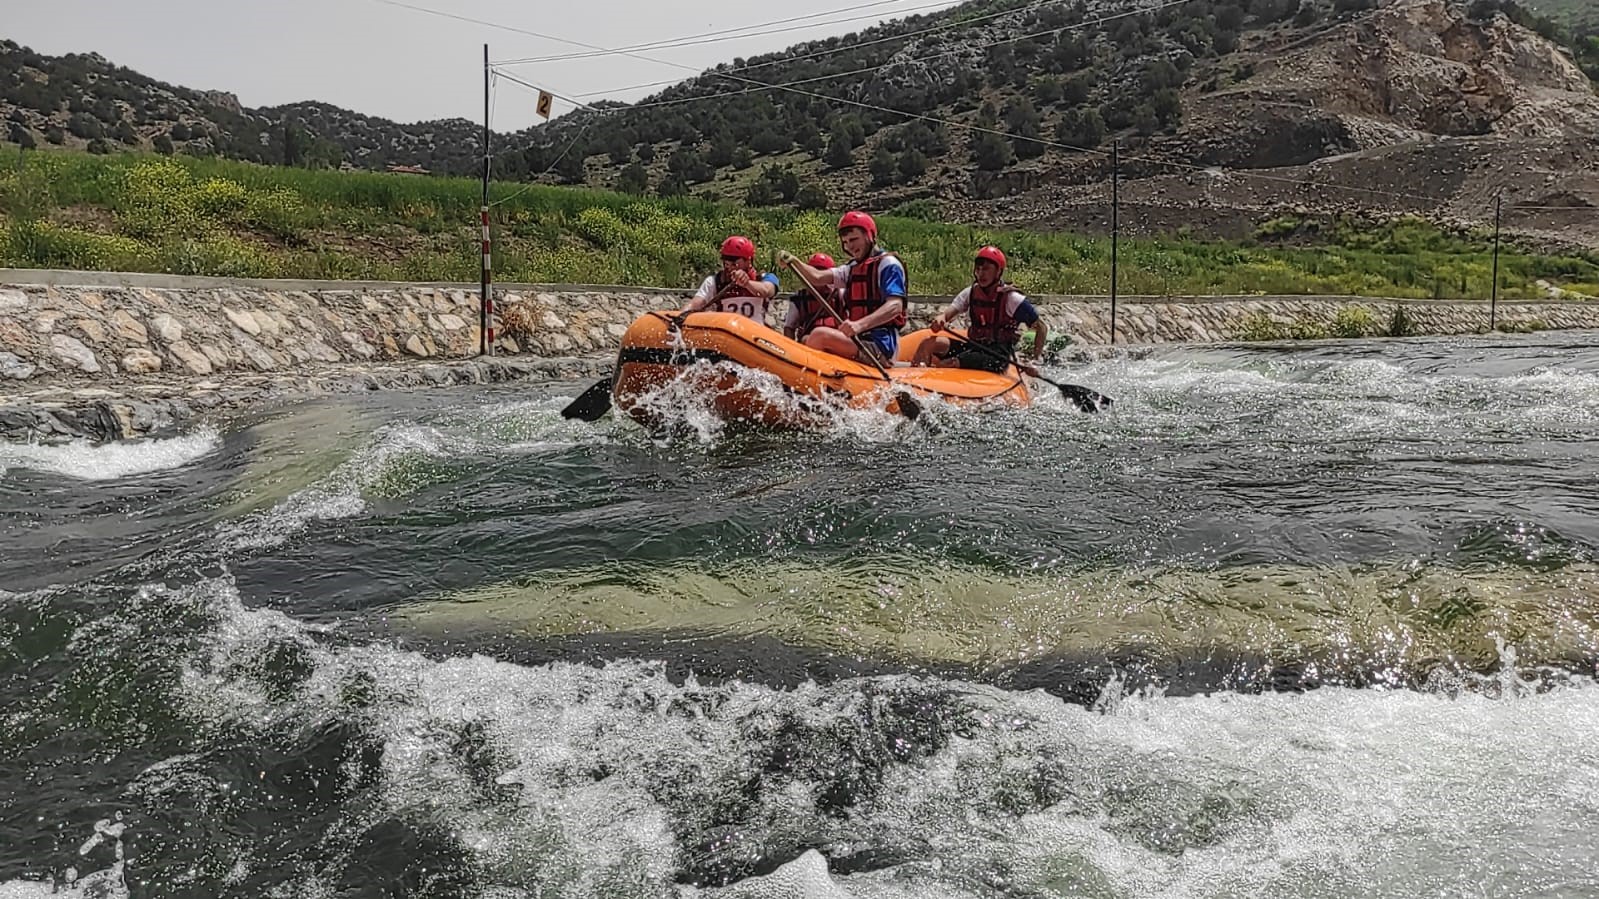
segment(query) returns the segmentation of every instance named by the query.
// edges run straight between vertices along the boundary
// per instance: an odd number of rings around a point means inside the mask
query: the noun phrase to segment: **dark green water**
[[[678,439],[657,443],[629,423],[566,423],[556,413],[584,384],[355,397],[268,410],[166,440],[118,446],[0,447],[0,896],[332,896],[1599,896],[1593,856],[1599,825],[1599,518],[1599,340],[1571,334],[1237,349],[1176,348],[1054,373],[1116,396],[1114,414],[1084,417],[1053,395],[1031,410],[983,415],[931,409],[932,428],[861,413],[811,435],[729,432],[689,404]]]

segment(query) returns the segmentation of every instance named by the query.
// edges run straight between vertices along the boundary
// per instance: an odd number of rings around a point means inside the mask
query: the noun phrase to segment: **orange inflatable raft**
[[[634,321],[622,338],[612,390],[614,407],[649,427],[658,426],[660,417],[653,399],[669,382],[692,373],[697,387],[709,390],[714,411],[724,419],[778,426],[801,426],[816,421],[829,405],[882,409],[900,414],[929,397],[962,406],[1028,406],[1032,400],[1023,379],[1013,366],[1001,374],[955,368],[897,366],[887,368],[887,379],[876,367],[812,349],[746,317],[731,313],[699,312],[687,316],[677,328],[673,312],[651,312]],[[906,361],[932,332],[923,329],[901,337],[898,360]],[[782,384],[777,391],[743,375],[741,368],[768,372]]]

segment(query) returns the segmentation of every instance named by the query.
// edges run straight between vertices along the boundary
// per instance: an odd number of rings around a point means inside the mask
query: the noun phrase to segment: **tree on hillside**
[[[1092,50],[1087,36],[1079,32],[1063,32],[1056,36],[1055,45],[1048,58],[1048,67],[1053,71],[1059,73],[1072,73],[1086,66],[1092,60]]]
[[[1160,89],[1180,86],[1184,79],[1182,72],[1168,59],[1158,59],[1148,65],[1141,74],[1140,81],[1144,93],[1149,94]]]
[[[793,148],[793,140],[791,135],[785,131],[774,129],[764,129],[754,135],[749,144],[750,149],[757,155],[772,155],[786,152]]]
[[[577,184],[585,182],[585,148],[578,143],[568,148],[566,152],[555,161],[553,170],[562,184]]]
[[[1009,84],[1018,68],[1012,43],[992,45],[987,50],[983,70],[989,86],[1000,87]]]
[[[153,140],[153,148],[158,154],[170,156],[175,152],[175,146],[172,140],[168,134],[163,133],[157,135]]]
[[[1182,115],[1182,107],[1180,95],[1174,88],[1165,88],[1155,92],[1150,100],[1150,105],[1161,128],[1167,131],[1175,131],[1181,123]]]
[[[45,130],[45,137],[48,142],[54,145],[61,145],[65,143],[65,133],[59,125],[52,124]]]
[[[1047,146],[1035,140],[1041,136],[1040,125],[1040,117],[1030,100],[1025,97],[1020,97],[1007,106],[1005,118],[1008,130],[1016,138],[1011,141],[1016,156],[1025,159],[1037,157],[1045,151]]]
[[[794,199],[794,203],[797,208],[803,211],[821,210],[826,208],[828,204],[828,198],[824,189],[815,181],[807,181],[801,186]]]
[[[1132,124],[1137,133],[1144,136],[1151,136],[1160,128],[1160,122],[1152,107],[1147,103],[1141,103],[1132,112]]]
[[[928,169],[929,161],[926,155],[916,148],[911,148],[898,155],[897,166],[900,179],[903,183],[910,183],[921,177]]]
[[[693,184],[708,181],[714,176],[713,170],[703,160],[696,147],[691,144],[684,144],[677,149],[668,160],[668,172],[679,177],[686,184]]]
[[[884,143],[891,151],[900,152],[915,148],[928,156],[941,156],[948,151],[948,131],[941,122],[930,125],[921,121],[912,121],[890,131],[884,138]]]
[[[648,174],[643,164],[635,161],[625,166],[619,174],[618,183],[618,189],[626,193],[638,195],[644,194],[648,189]]]
[[[1040,105],[1051,106],[1060,101],[1064,93],[1064,80],[1058,76],[1043,75],[1032,77],[1029,87],[1032,96]]]
[[[12,143],[18,144],[22,149],[33,149],[37,146],[35,139],[30,131],[17,122],[11,122],[8,139]]]
[[[632,142],[625,131],[620,129],[606,132],[600,143],[600,150],[606,154],[612,165],[619,166],[625,166],[632,158]]]
[[[989,171],[996,171],[1006,168],[1014,161],[1011,143],[1000,135],[990,132],[984,132],[977,135],[972,144],[972,158],[980,170]]]
[[[854,162],[847,139],[841,138],[835,130],[829,141],[827,151],[823,161],[828,167],[836,170],[848,167]]]
[[[893,152],[889,150],[885,143],[880,142],[872,152],[868,166],[872,179],[870,184],[874,187],[882,187],[895,183],[898,168],[897,161]]]
[[[1069,146],[1090,149],[1098,147],[1103,141],[1106,135],[1106,127],[1098,111],[1091,108],[1079,108],[1066,111],[1057,124],[1055,135],[1058,142]]]
[[[732,163],[734,155],[741,145],[737,141],[730,132],[722,131],[713,138],[705,155],[706,163],[715,168],[725,167]]]
[[[1091,75],[1083,74],[1068,79],[1064,82],[1062,94],[1060,101],[1062,105],[1069,107],[1080,106],[1088,102],[1092,94],[1093,82]]]
[[[281,126],[281,141],[282,145],[280,161],[283,166],[299,166],[303,161],[305,152],[309,145],[309,136],[299,124],[286,119]]]
[[[848,150],[853,150],[865,144],[866,132],[865,126],[860,117],[853,115],[847,115],[841,117],[835,122],[830,131],[831,137],[840,138]]]
[[[1125,103],[1108,101],[1100,105],[1098,110],[1102,121],[1110,131],[1116,131],[1129,126],[1133,123],[1132,109]]]
[[[69,118],[67,127],[72,134],[80,138],[92,140],[103,136],[104,130],[99,120],[85,113],[76,113]]]

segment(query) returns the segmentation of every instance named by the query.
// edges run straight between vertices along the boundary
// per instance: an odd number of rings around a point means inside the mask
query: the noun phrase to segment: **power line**
[[[628,51],[662,49],[721,42],[850,22],[879,18],[880,14],[856,16],[801,25],[789,28],[773,29],[771,26],[818,18],[836,13],[907,2],[904,0],[879,0],[872,3],[722,30],[683,36],[619,48]],[[609,51],[587,51],[589,52],[559,54],[498,61],[492,65],[501,66],[530,64],[586,58],[609,55]],[[939,2],[913,7],[900,11],[901,15],[922,10],[957,6],[967,0],[941,0]]]
[[[1021,140],[1049,147],[1104,157],[1110,155],[1102,150],[1072,145],[1039,137],[1024,136],[995,129],[849,99],[825,95],[784,84],[770,84],[725,72],[713,72],[707,74],[751,85],[759,89],[781,90],[826,101],[889,114],[977,133],[993,134],[1013,140]],[[395,0],[374,0],[387,4],[514,31],[611,55],[620,55],[648,62],[699,72],[692,66],[648,57],[626,50],[606,48],[591,44],[436,11]],[[1381,189],[1323,183],[1305,179],[1297,179],[1224,168],[1226,174],[1263,181],[1331,190],[1417,200],[1428,203],[1439,203],[1438,198]],[[1162,160],[1147,156],[1130,157],[1128,161],[1141,161],[1150,164],[1197,172],[1215,172],[1217,167]],[[711,97],[697,97],[665,102],[658,104],[645,104],[616,108],[616,112],[645,108],[655,105],[696,101]],[[1191,0],[1171,0],[1159,6],[1124,13],[1117,16],[1141,14],[1180,4]],[[501,71],[500,76],[535,91],[541,90],[559,96]],[[577,142],[593,120],[583,126],[556,161],[565,156]],[[560,96],[567,102],[573,103],[576,107],[602,113],[614,110],[596,110],[587,104],[570,97]],[[1072,26],[1066,26],[1056,31],[1069,30]],[[1574,207],[1550,207],[1556,209],[1569,209]],[[553,163],[546,169],[546,173],[554,167]],[[1080,23],[1078,27],[1082,27],[1088,23]],[[911,36],[901,35],[895,39]],[[826,77],[843,77],[835,75]]]
[[[1058,28],[1048,29],[994,41],[971,48],[979,50],[1008,43],[1014,43],[1049,34],[1057,34],[1111,21],[1158,11],[1190,1],[1186,0],[1170,0],[1157,5],[1129,10]],[[1061,0],[1041,0],[1037,2],[999,13],[961,20],[912,32],[853,43],[846,48],[852,51],[882,43],[910,38],[952,29],[1011,13],[1029,10]],[[836,50],[818,50],[810,53],[784,57],[764,62],[748,64],[721,72],[706,71],[705,75],[712,75],[741,72],[783,64],[789,64],[836,54]],[[578,96],[589,97],[644,88],[681,84],[684,79],[669,79],[580,94]],[[806,80],[802,83],[823,80],[827,77],[841,77],[870,70],[878,65],[848,72]],[[919,57],[922,60],[957,55],[962,50],[953,50]],[[683,101],[665,101],[641,107],[660,105]]]
[[[1083,30],[1115,21],[1188,3],[1195,0],[1167,0],[1159,5],[1107,15],[1073,24],[991,41],[985,43],[919,56],[917,62],[962,54],[968,51],[983,51],[993,47],[1020,42],[1036,37]],[[776,84],[766,84],[761,88],[724,92],[650,102],[629,104],[626,109],[636,110],[657,108],[728,96],[733,96],[842,78],[874,71],[884,68],[893,63],[880,63],[854,69]],[[682,79],[625,86],[604,91],[581,93],[574,96],[581,98],[642,88],[682,83]],[[731,73],[745,71],[757,66],[746,66],[725,71],[705,71],[701,77],[731,77]],[[798,61],[807,57],[794,57],[783,61]],[[849,49],[855,49],[858,45],[851,44]],[[774,63],[762,63],[758,66],[766,66]]]

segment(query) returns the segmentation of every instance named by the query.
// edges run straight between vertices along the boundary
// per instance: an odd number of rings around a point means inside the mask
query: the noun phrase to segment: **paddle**
[[[611,396],[614,372],[590,386],[572,402],[561,410],[561,416],[566,419],[577,419],[587,422],[593,422],[604,416],[610,409],[612,404]]]
[[[561,410],[561,416],[566,419],[577,419],[587,422],[593,422],[604,416],[611,408],[615,373],[614,371],[590,386],[572,402]],[[671,331],[678,331],[690,313],[685,313],[665,316]],[[715,304],[732,285],[730,284],[718,292],[709,302]]]
[[[1066,398],[1078,407],[1082,412],[1095,413],[1114,404],[1114,400],[1109,397],[1085,387],[1055,381],[1039,373],[1036,368],[1023,366],[1016,359],[1013,351],[1008,358],[979,343],[972,342],[966,334],[946,326],[944,330],[970,347],[994,359],[1016,365],[1019,370],[1026,370],[1035,377],[1058,388]]]
[[[832,306],[822,293],[799,272],[796,259],[791,258],[785,263],[790,268],[834,320],[842,324],[845,320]],[[894,395],[898,401],[898,410],[910,421],[916,421],[922,411],[919,403],[907,391],[899,391]],[[886,382],[893,383],[886,369],[878,360],[875,353],[868,349],[858,334],[850,334],[851,339],[859,349],[859,355],[863,357],[875,367]]]

